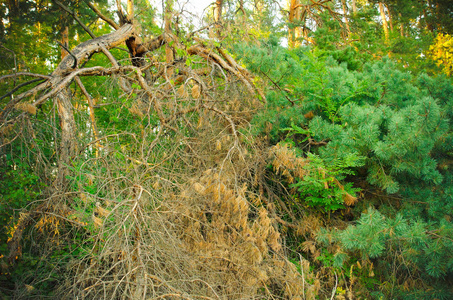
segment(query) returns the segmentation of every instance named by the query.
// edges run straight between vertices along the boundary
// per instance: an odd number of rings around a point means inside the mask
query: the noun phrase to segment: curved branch
[[[0,77],[0,81],[10,78],[14,78],[16,77],[23,76],[38,77],[44,79],[50,79],[50,77],[49,75],[45,75],[36,73],[22,72],[17,72],[17,73],[6,75]]]
[[[93,53],[100,51],[104,47],[108,49],[115,47],[124,42],[127,38],[133,34],[134,27],[130,24],[126,24],[118,29],[118,30],[106,35],[93,39],[87,41],[77,46],[72,50],[72,54],[76,57],[78,61],[78,65],[81,65],[79,61],[89,56]],[[57,68],[52,74],[52,76],[57,76],[62,75],[66,73],[71,69],[73,58],[67,55],[61,62]]]

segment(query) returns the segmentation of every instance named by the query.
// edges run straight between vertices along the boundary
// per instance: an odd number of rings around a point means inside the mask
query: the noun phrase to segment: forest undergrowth
[[[284,33],[277,23],[275,4],[261,3],[260,10],[241,4],[234,12],[217,1],[205,27],[197,30],[176,11],[171,0],[163,3],[162,28],[156,25],[154,9],[145,1],[129,1],[112,8],[109,2],[47,1],[26,1],[20,6],[0,4],[0,16],[11,21],[0,26],[0,90],[0,299],[421,299],[453,299],[453,130],[453,85],[448,61],[451,37],[434,30],[452,30],[444,18],[432,23],[433,5],[407,1],[331,1],[291,2]],[[58,22],[62,24],[60,49],[36,45],[36,36],[44,45]],[[78,44],[67,48],[68,23]],[[394,16],[393,23],[385,24],[386,14]],[[420,9],[416,18],[407,9]],[[31,17],[18,22],[27,10]],[[22,48],[37,50],[22,54]]]

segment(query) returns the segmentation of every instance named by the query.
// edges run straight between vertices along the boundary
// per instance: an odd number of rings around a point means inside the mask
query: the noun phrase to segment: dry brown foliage
[[[198,118],[190,121],[193,130],[191,138],[180,134],[173,138],[172,143],[186,145],[175,152],[163,155],[164,149],[154,151],[151,155],[164,158],[170,163],[143,165],[142,158],[131,159],[134,166],[129,166],[130,173],[123,178],[116,178],[112,175],[124,169],[129,162],[114,161],[106,156],[86,163],[93,166],[103,160],[107,162],[109,171],[105,173],[93,167],[91,176],[103,187],[101,193],[107,193],[102,197],[82,192],[79,197],[87,207],[95,205],[94,213],[91,219],[74,212],[73,220],[87,223],[86,228],[96,235],[96,240],[90,252],[81,259],[73,261],[68,267],[67,283],[58,289],[63,298],[108,299],[124,298],[132,299],[314,299],[320,288],[319,280],[310,272],[309,262],[301,258],[302,272],[298,271],[295,264],[288,261],[278,223],[263,204],[267,202],[253,187],[252,169],[265,155],[252,145],[246,146],[242,141],[249,139],[245,133],[241,135],[231,127],[230,121],[245,130],[247,123],[244,113],[236,111],[225,114],[226,107],[237,106],[244,112],[251,103],[223,101],[219,94],[219,111],[205,110]]]
[[[42,171],[51,183],[43,198],[35,205],[31,205],[17,221],[10,245],[11,264],[21,256],[25,233],[33,232],[32,243],[46,245],[33,249],[44,259],[59,251],[66,251],[70,260],[56,263],[55,271],[60,277],[54,295],[59,299],[314,299],[321,289],[321,280],[311,272],[309,262],[299,255],[297,262],[290,261],[283,235],[286,226],[293,226],[303,235],[312,236],[318,224],[307,218],[292,224],[279,217],[281,211],[295,217],[266,182],[265,165],[271,161],[277,173],[290,181],[304,176],[306,160],[295,157],[289,149],[278,147],[270,149],[249,134],[249,121],[265,99],[256,84],[257,80],[222,49],[194,36],[194,44],[186,49],[189,56],[196,57],[196,63],[189,67],[182,61],[159,62],[144,55],[172,41],[173,47],[183,47],[176,37],[166,34],[140,45],[133,44],[132,25],[126,23],[117,32],[97,39],[106,43],[104,47],[94,40],[76,47],[77,59],[84,61],[87,53],[102,52],[110,59],[111,68],[97,67],[71,70],[72,61],[65,59],[49,81],[54,81],[53,90],[47,91],[50,83],[43,83],[15,98],[1,114],[5,121],[2,134],[9,130],[9,123],[25,122],[30,129],[28,133],[22,131],[24,144],[30,145],[29,137],[36,134],[27,115],[13,113],[12,108],[34,114],[37,106],[54,97],[60,97],[49,113],[48,142],[55,148],[58,164]],[[122,100],[130,104],[127,109],[134,118],[159,120],[140,127],[140,134],[124,131],[105,135],[96,123],[95,110],[118,99],[99,99],[95,105],[88,86],[78,76],[112,76],[105,82],[105,98],[114,87],[126,95]],[[124,41],[141,56],[132,56],[131,64],[118,64],[108,49]],[[33,287],[45,278],[41,277],[17,292],[16,298],[26,299],[40,292]],[[76,79],[83,96],[76,99],[65,97],[71,94],[67,84]],[[38,152],[39,166],[49,165],[43,158],[41,146],[31,145]],[[66,143],[56,144],[64,135],[72,150],[63,155]],[[37,93],[42,95],[31,105],[22,101]],[[83,105],[73,104],[78,101],[87,101],[90,112],[83,112]],[[315,245],[306,244],[306,251],[317,252]]]

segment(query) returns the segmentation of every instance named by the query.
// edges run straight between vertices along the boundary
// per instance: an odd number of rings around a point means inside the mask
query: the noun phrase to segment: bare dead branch
[[[45,75],[36,73],[22,72],[17,72],[17,73],[5,75],[0,77],[0,81],[2,81],[9,78],[13,78],[21,76],[25,76],[38,77],[44,79],[50,79],[50,77],[49,75]]]
[[[126,24],[116,31],[106,35],[87,41],[75,47],[72,52],[78,61],[78,65],[80,65],[80,61],[85,58],[90,56],[93,53],[100,51],[103,46],[107,49],[110,49],[119,45],[123,43],[127,38],[133,34],[134,28],[132,24]],[[63,75],[68,72],[71,68],[72,57],[66,56],[61,62],[57,68],[52,74],[52,76]]]
[[[251,94],[255,93],[254,89],[250,83],[240,72],[236,70],[226,62],[217,54],[210,50],[200,45],[196,45],[191,47],[186,51],[190,54],[193,55],[198,55],[202,57],[203,57],[209,61],[213,61],[219,65],[230,73],[237,76],[243,83]]]
[[[227,60],[230,65],[241,72],[244,76],[245,79],[253,86],[255,90],[264,102],[265,98],[264,93],[260,90],[253,83],[253,79],[254,81],[253,75],[246,69],[241,66],[230,56],[222,49],[219,47],[217,47],[217,51],[225,58],[223,59]]]
[[[161,122],[164,126],[166,124],[165,120],[166,120],[159,102],[156,98],[155,95],[151,89],[151,87],[149,86],[141,75],[141,71],[140,69],[136,67],[132,67],[136,72],[137,78],[142,88],[143,88],[150,98]]]
[[[111,26],[116,30],[120,29],[119,28],[119,24],[118,26],[114,21],[103,14],[102,13],[101,11],[92,4],[91,3],[90,1],[86,1],[86,3],[99,17]]]
[[[15,92],[21,88],[30,84],[32,84],[36,82],[42,81],[43,80],[38,78],[22,83],[17,86],[12,90],[0,97],[0,101],[1,100],[6,97],[11,96]]]
[[[53,89],[49,92],[31,104],[35,106],[41,104],[49,98],[54,96],[70,84],[71,81],[77,76],[103,76],[115,74],[127,71],[138,71],[136,70],[142,71],[138,68],[133,66],[122,66],[118,67],[108,68],[107,69],[102,67],[96,66],[97,67],[86,68],[77,70],[71,73],[66,76],[60,81],[53,85]]]
[[[208,110],[210,110],[220,115],[225,119],[227,120],[231,127],[231,129],[235,137],[236,141],[240,140],[239,139],[236,128],[236,126],[230,117],[224,112],[220,110],[213,106],[209,106],[204,104],[203,107]]]
[[[17,96],[7,104],[0,114],[0,123],[3,123],[6,119],[7,116],[13,107],[23,99],[27,98],[34,95],[43,90],[50,87],[51,85],[50,80],[49,82],[48,80],[44,82],[39,84],[33,88]]]
[[[285,91],[273,80],[265,73],[261,71],[261,75],[262,73],[269,81],[270,79],[270,82],[282,92],[286,99],[290,102],[293,107],[295,103],[287,96]]]
[[[93,39],[96,38],[96,37],[86,25],[78,18],[76,14],[67,7],[57,0],[54,0],[54,2],[69,14],[78,22],[81,26]]]

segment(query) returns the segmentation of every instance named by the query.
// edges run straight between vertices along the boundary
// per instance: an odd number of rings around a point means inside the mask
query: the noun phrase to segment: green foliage
[[[19,156],[12,159],[11,155],[7,153],[6,158],[8,163],[0,167],[0,238],[0,256],[7,256],[7,246],[6,242],[11,236],[14,225],[15,217],[19,217],[16,212],[38,198],[45,186],[29,165],[24,163]]]
[[[291,123],[300,124],[308,123],[304,115],[311,111],[316,115],[320,115],[333,121],[338,119],[337,113],[339,108],[349,102],[362,93],[365,87],[362,83],[358,83],[354,75],[347,70],[346,64],[339,64],[331,58],[318,58],[310,52],[308,48],[300,48],[290,51],[279,46],[271,39],[262,49],[254,46],[239,45],[236,50],[250,69],[260,74],[265,74],[264,78],[269,78],[272,82],[267,96],[267,108],[253,119],[256,131],[268,134],[272,141],[277,141],[279,137],[279,129],[289,127]]]
[[[352,187],[352,183],[340,184],[339,180],[342,180],[346,174],[354,174],[350,169],[362,165],[361,158],[353,155],[335,161],[328,165],[318,156],[308,152],[308,164],[303,167],[307,171],[305,176],[297,182],[289,186],[295,188],[299,193],[298,197],[304,200],[308,205],[321,208],[327,212],[333,211],[344,208],[343,201],[348,195],[354,197],[359,190]]]
[[[447,136],[451,135],[443,107],[449,107],[451,100],[446,100],[443,106],[438,99],[426,96],[426,90],[419,86],[412,79],[410,75],[391,68],[391,61],[384,61],[376,64],[367,66],[362,74],[358,75],[361,81],[367,83],[367,87],[363,93],[355,98],[357,102],[344,105],[339,111],[341,125],[337,125],[318,117],[311,121],[309,127],[317,140],[330,140],[327,146],[320,150],[320,155],[327,159],[334,159],[346,153],[356,152],[360,155],[368,157],[367,164],[369,172],[368,179],[371,184],[377,184],[391,193],[397,192],[399,188],[398,180],[404,182],[414,178],[439,184],[442,180],[442,175],[436,170],[437,164],[433,157],[436,145],[441,144]]]
[[[362,72],[352,71],[330,59],[317,59],[305,49],[298,49],[290,52],[281,48],[271,41],[263,48],[239,46],[238,51],[251,69],[272,79],[273,85],[267,96],[268,107],[253,120],[257,132],[266,133],[272,143],[282,139],[280,128],[288,127],[292,124],[306,124],[316,141],[328,141],[327,146],[319,148],[319,154],[322,159],[330,162],[355,153],[367,158],[368,181],[385,189],[390,193],[397,192],[401,183],[415,178],[439,184],[442,180],[442,175],[436,170],[437,164],[433,157],[435,148],[446,140],[451,140],[451,133],[445,114],[450,114],[451,100],[445,96],[433,94],[429,77],[421,74],[420,79],[423,84],[407,72],[399,71],[391,60],[387,59],[365,65]],[[451,87],[451,83],[443,82],[446,95]],[[305,117],[310,110],[316,116],[310,121]]]
[[[408,220],[399,213],[393,218],[388,218],[373,208],[369,208],[353,226],[349,226],[347,229],[333,234],[333,240],[338,241],[345,250],[358,252],[366,259],[381,259],[375,261],[380,271],[386,273],[386,269],[391,261],[396,259],[400,265],[400,273],[406,272],[419,273],[429,283],[439,282],[446,279],[453,270],[453,256],[450,250],[453,245],[451,238],[453,232],[451,222],[441,221],[438,229],[433,230],[433,224],[426,223],[420,220]],[[320,240],[326,241],[326,233],[320,235]],[[396,256],[391,251],[402,254]]]
[[[367,62],[351,68],[335,56],[341,47],[318,47],[312,52],[307,47],[287,51],[271,40],[260,47],[245,45],[237,45],[237,52],[245,63],[265,80],[269,80],[266,109],[256,115],[252,121],[256,134],[266,136],[272,145],[284,141],[292,146],[299,157],[308,158],[304,168],[306,175],[291,185],[298,201],[328,211],[344,208],[344,193],[354,194],[352,182],[360,181],[395,195],[401,206],[383,205],[377,210],[371,207],[352,225],[343,230],[319,230],[317,240],[326,247],[332,243],[340,246],[340,250],[332,253],[323,248],[318,259],[327,267],[348,270],[357,258],[375,263],[377,273],[390,282],[394,282],[393,289],[382,288],[380,295],[403,298],[437,299],[450,299],[451,293],[448,288],[452,272],[453,227],[452,223],[453,183],[452,179],[453,135],[453,83],[447,76],[432,77],[420,72],[409,72],[390,58]],[[412,276],[424,280],[426,290],[415,286],[405,290],[403,278]],[[379,280],[361,273],[359,281],[370,290],[379,286]],[[362,199],[361,208],[370,205],[370,199]],[[345,190],[336,188],[334,181],[340,180]],[[419,60],[417,66],[425,63]]]
[[[263,148],[274,145],[290,145],[291,156],[285,170],[264,171],[261,162],[248,169],[244,167],[233,180],[244,184],[243,174],[256,172],[256,189],[243,197],[251,201],[255,192],[267,200],[269,219],[282,225],[290,249],[299,251],[300,237],[318,239],[310,251],[316,266],[322,265],[323,277],[328,271],[349,280],[352,288],[355,275],[371,296],[393,299],[450,299],[453,274],[453,96],[452,80],[446,76],[429,76],[438,72],[427,51],[436,34],[451,33],[451,4],[445,0],[436,1],[437,8],[428,1],[385,0],[386,12],[392,19],[394,29],[385,43],[376,1],[357,1],[358,11],[336,19],[323,8],[310,10],[316,15],[305,24],[297,21],[290,26],[310,26],[313,46],[290,49],[281,46],[282,32],[274,4],[260,1],[256,12],[245,4],[245,14],[232,5],[224,6],[223,22],[226,38],[207,43],[214,49],[238,39],[253,40],[253,44],[240,44],[230,48],[231,55],[238,58],[258,77],[255,83],[266,91],[265,109],[255,107],[246,113],[240,112],[231,119],[250,147],[258,140],[268,142]],[[124,94],[115,81],[105,76],[80,77],[98,105],[94,112],[101,142],[100,147],[94,144],[88,105],[78,90],[73,94],[79,145],[88,145],[72,161],[67,178],[70,185],[61,202],[66,225],[59,225],[60,236],[46,236],[46,232],[32,226],[23,232],[23,254],[9,274],[1,273],[0,280],[11,288],[31,284],[35,291],[22,297],[50,296],[74,261],[95,261],[108,239],[124,230],[123,240],[137,247],[137,214],[128,214],[127,204],[133,203],[135,185],[145,187],[149,202],[140,207],[140,214],[146,215],[146,209],[159,207],[166,214],[176,208],[159,201],[166,198],[159,189],[164,177],[169,187],[169,197],[176,199],[196,169],[214,167],[223,169],[228,160],[221,162],[210,153],[224,151],[224,139],[212,148],[213,135],[208,146],[200,142],[203,130],[216,124],[205,125],[199,108],[165,128],[152,109],[152,101],[131,76],[131,92]],[[23,119],[31,127],[11,145],[2,127],[0,159],[0,255],[7,255],[6,241],[10,236],[20,211],[41,198],[47,183],[54,180],[57,165],[59,130],[53,105],[47,102],[36,116]],[[61,50],[57,44],[63,27],[70,26],[71,47],[90,38],[75,21],[52,1],[23,0],[0,3],[0,76],[18,70],[49,74],[59,62]],[[209,88],[197,103],[181,99],[169,90],[162,94],[162,112],[168,116],[203,103],[222,106],[231,100],[223,83],[216,92]],[[174,13],[175,33],[187,49],[180,49],[174,40],[168,44],[179,58],[184,56],[187,67],[200,68],[203,64],[194,56],[188,57],[188,49],[193,44],[192,37],[185,37],[186,32],[195,30],[192,20],[180,20],[182,14]],[[163,32],[154,20],[156,9],[144,0],[135,2],[135,24],[141,36],[154,36]],[[109,25],[99,25],[97,16],[80,1],[63,1],[98,36],[110,32]],[[175,82],[174,78],[158,78],[163,66],[152,62],[147,70],[155,77],[149,83],[156,91]],[[93,55],[84,67],[112,65],[104,55]],[[3,92],[29,79],[8,77],[0,82]],[[378,276],[353,268],[359,260],[369,262]],[[304,223],[311,213],[320,216],[317,233]],[[130,57],[126,50],[111,49],[123,66]],[[226,157],[233,163],[240,152],[236,140]],[[246,136],[241,120],[250,118],[254,136]],[[439,39],[436,48],[448,68],[448,54],[442,53],[445,40]],[[113,14],[107,0],[96,3],[107,16]],[[184,193],[184,203],[193,201],[199,194]],[[336,11],[342,10],[340,1],[331,1],[328,5]],[[359,188],[364,192],[356,208],[352,207]],[[290,260],[299,273],[303,272],[300,260]],[[164,48],[155,51],[158,62],[164,55]],[[268,157],[266,152],[257,151],[249,156]],[[12,98],[4,97],[0,105],[1,110]],[[198,224],[204,232],[209,222],[204,220]],[[175,75],[185,67],[175,62]],[[348,19],[351,32],[347,32],[343,17]],[[210,80],[220,80],[214,70]],[[46,246],[45,250],[37,249],[36,242]],[[238,102],[248,101],[233,93]],[[175,228],[162,223],[173,234]],[[109,215],[107,208],[113,210],[117,216]],[[119,264],[119,255],[110,259]],[[12,111],[9,117],[17,116],[20,112]],[[294,168],[293,161],[304,162]],[[99,216],[100,206],[106,215]],[[344,285],[336,290],[344,293]],[[144,222],[151,227],[151,218]],[[314,284],[315,278],[305,281]]]

